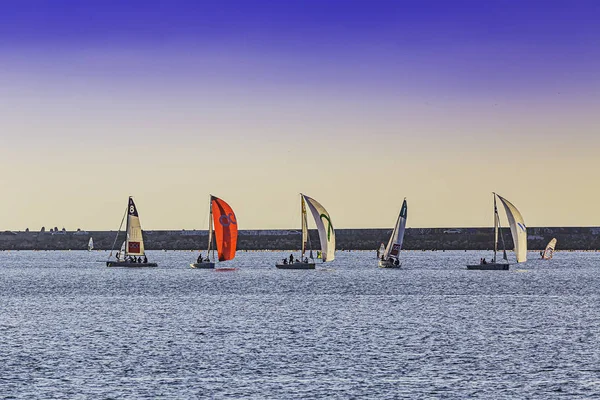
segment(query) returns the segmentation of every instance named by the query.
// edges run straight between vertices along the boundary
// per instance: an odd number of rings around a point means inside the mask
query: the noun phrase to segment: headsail
[[[553,256],[557,242],[557,238],[553,238],[548,244],[545,249],[542,255],[542,259],[547,260],[551,259]]]
[[[93,250],[94,246],[93,242],[93,238],[91,236],[88,243],[88,251],[89,251]]]
[[[217,248],[219,261],[224,261],[233,259],[235,257],[238,233],[237,219],[231,207],[223,200],[211,195],[212,211],[214,226],[214,232]]]
[[[502,197],[497,195],[504,206],[508,219],[514,244],[514,250],[518,264],[519,263],[527,261],[527,234],[525,222],[521,214],[515,206],[507,200]]]
[[[335,233],[330,216],[323,206],[315,200],[305,195],[301,195],[310,209],[315,221],[319,234],[323,262],[329,261],[333,261],[335,257]]]
[[[400,251],[402,247],[405,228],[407,217],[407,204],[406,199],[404,199],[400,213],[398,217],[397,222],[395,226],[384,253],[384,258],[387,259],[391,257],[398,258]]]
[[[125,253],[126,245],[126,241],[124,241],[121,246],[120,249],[120,253],[119,251],[117,259],[120,261],[121,261],[125,260],[125,256],[126,252]]]
[[[144,255],[144,246],[141,226],[138,212],[132,197],[130,197],[129,200],[127,218],[126,255],[136,256],[140,256]]]
[[[386,247],[387,246],[383,243],[382,242],[378,250],[377,251],[377,258],[379,259],[384,254]]]

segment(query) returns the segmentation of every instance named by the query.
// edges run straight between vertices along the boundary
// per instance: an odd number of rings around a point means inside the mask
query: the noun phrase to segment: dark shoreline
[[[89,238],[93,236],[95,249],[111,249],[115,240],[116,231],[62,232],[16,232],[6,231],[0,233],[0,250],[86,250]],[[405,250],[490,250],[493,245],[493,232],[491,228],[409,228],[406,232],[404,246]],[[555,236],[558,240],[557,250],[591,250],[600,249],[600,227],[529,227],[528,232],[528,249],[543,249],[549,240]],[[296,249],[300,247],[300,231],[293,229],[288,230],[241,230],[238,239],[238,250],[281,250]],[[207,231],[162,231],[144,231],[145,247],[149,250],[184,250],[205,249],[207,240]],[[387,242],[392,229],[336,229],[337,248],[341,250],[376,250],[382,242]],[[508,229],[504,228],[503,233],[507,248],[512,248],[512,239]],[[320,248],[316,231],[311,230],[310,235],[314,249]],[[124,239],[125,234],[121,232],[116,242],[120,244]]]

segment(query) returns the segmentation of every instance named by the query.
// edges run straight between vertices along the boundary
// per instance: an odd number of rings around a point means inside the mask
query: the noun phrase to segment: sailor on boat
[[[289,260],[289,264],[293,264],[294,262],[294,258],[293,254],[290,254]]]

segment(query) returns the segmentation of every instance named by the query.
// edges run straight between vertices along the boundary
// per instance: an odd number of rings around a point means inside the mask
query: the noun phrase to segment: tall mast
[[[300,194],[301,212],[301,223],[302,235],[301,242],[302,240],[301,249],[301,259],[305,258],[304,257],[305,251],[306,235],[307,237],[306,221],[305,217],[306,213],[304,201],[302,194]]]
[[[212,245],[212,239],[213,225],[212,204],[212,194],[209,198],[209,231],[208,240],[207,257],[210,258],[210,253]],[[213,255],[213,261],[214,259],[214,253]]]
[[[493,261],[495,264],[497,259],[498,241],[498,232],[499,218],[497,208],[496,199],[496,195],[497,194],[493,193],[494,203],[494,256]]]

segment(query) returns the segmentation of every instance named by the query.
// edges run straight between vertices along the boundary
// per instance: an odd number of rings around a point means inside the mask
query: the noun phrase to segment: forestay
[[[515,206],[507,200],[502,197],[497,195],[504,206],[507,215],[514,244],[514,250],[518,264],[519,263],[527,261],[527,232],[524,220],[521,214]]]
[[[321,246],[322,256],[323,262],[329,261],[333,261],[335,257],[335,233],[330,216],[323,206],[315,200],[307,196],[303,195],[302,196],[304,200],[310,209],[315,221],[318,230]]]
[[[406,199],[404,199],[400,213],[398,217],[397,222],[395,226],[384,253],[384,258],[387,259],[391,257],[398,258],[403,243],[403,239],[405,231],[405,227],[407,218],[407,204]]]
[[[132,198],[130,196],[129,201],[127,219],[127,230],[126,251],[126,255],[136,256],[140,256],[144,255],[144,246],[141,225],[137,209]]]

